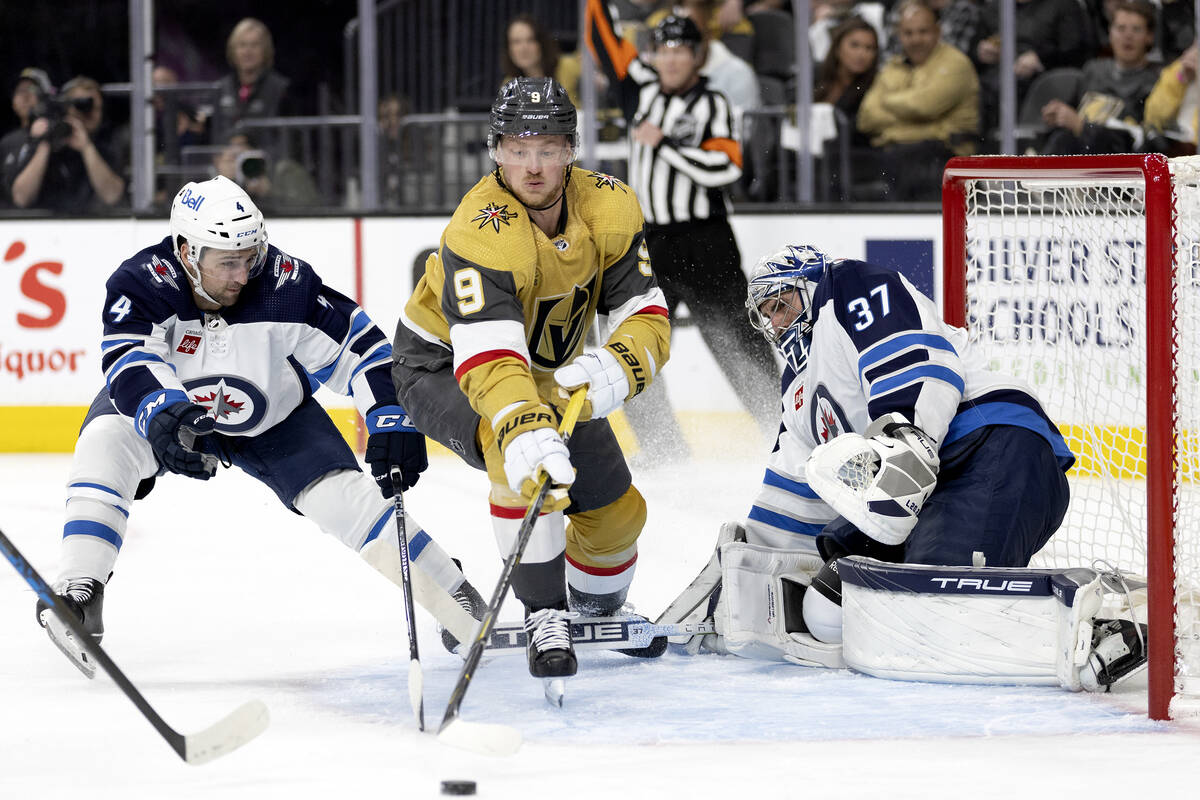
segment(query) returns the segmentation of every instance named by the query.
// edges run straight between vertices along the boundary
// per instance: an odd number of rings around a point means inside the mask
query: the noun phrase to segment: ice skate
[[[632,604],[624,602],[626,591],[603,595],[593,595],[583,593],[569,586],[570,608],[580,616],[601,618],[618,617],[644,622],[649,622],[648,618],[635,612]],[[668,637],[656,637],[645,647],[619,649],[615,651],[632,657],[643,658],[658,658],[666,651],[668,644]]]
[[[565,689],[565,679],[576,674],[578,665],[571,638],[570,622],[577,614],[559,609],[548,608],[529,613],[525,621],[525,629],[528,636],[527,645],[528,664],[531,676],[543,679],[543,690],[548,703],[557,707],[562,706]]]
[[[476,620],[481,620],[486,609],[487,605],[483,598],[468,580],[464,579],[462,585],[451,594],[454,599],[466,613]],[[448,651],[456,654],[460,654],[460,644],[450,631],[439,625],[442,643]],[[461,562],[457,559],[452,559],[456,565],[461,570]]]
[[[1087,662],[1080,670],[1080,681],[1086,691],[1106,692],[1111,690],[1112,686],[1130,677],[1146,667],[1148,658],[1146,643],[1147,629],[1145,625],[1124,619],[1102,620],[1096,618],[1092,636],[1092,650]]]
[[[92,578],[76,578],[54,584],[54,591],[96,643],[100,643],[103,633],[102,615],[104,591],[104,584]],[[84,646],[78,642],[73,632],[44,600],[38,600],[36,613],[39,624],[46,629],[51,640],[86,677],[94,678],[96,665]]]

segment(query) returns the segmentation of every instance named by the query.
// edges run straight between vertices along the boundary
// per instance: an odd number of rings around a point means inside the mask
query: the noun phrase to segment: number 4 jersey
[[[760,493],[748,517],[748,531],[756,541],[781,547],[808,548],[834,513],[810,488],[805,473],[806,460],[814,447],[848,431],[862,433],[873,418],[899,411],[944,447],[972,431],[987,425],[1014,425],[1032,430],[1048,440],[1065,471],[1075,460],[1053,421],[1045,413],[1030,387],[1019,379],[992,370],[971,347],[965,330],[944,324],[935,304],[894,270],[859,261],[845,260],[834,263],[813,292],[814,321],[806,369],[798,375],[788,368],[783,377],[782,424]]]

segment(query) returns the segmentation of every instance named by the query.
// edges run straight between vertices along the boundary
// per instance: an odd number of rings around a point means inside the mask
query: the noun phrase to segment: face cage
[[[806,366],[808,346],[811,337],[812,323],[808,309],[811,305],[806,282],[801,278],[795,277],[789,280],[764,281],[756,285],[752,282],[746,306],[751,326],[775,347],[788,364],[799,374]],[[773,326],[769,317],[760,310],[762,304],[776,298],[789,289],[794,290],[799,306],[793,303],[785,303],[788,307],[798,311],[795,320],[786,328],[780,331]]]

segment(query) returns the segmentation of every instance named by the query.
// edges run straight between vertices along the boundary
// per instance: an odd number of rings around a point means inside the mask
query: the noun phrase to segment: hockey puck
[[[441,782],[441,794],[446,795],[474,795],[476,792],[476,782],[469,780],[445,780]]]

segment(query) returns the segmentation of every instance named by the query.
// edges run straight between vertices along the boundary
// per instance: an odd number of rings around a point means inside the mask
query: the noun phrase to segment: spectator
[[[814,102],[829,103],[841,110],[853,121],[856,117],[861,103],[876,75],[878,64],[878,38],[873,26],[861,18],[852,16],[832,31],[830,50],[817,74],[813,96]]]
[[[27,135],[18,152],[13,166],[11,182],[6,185],[14,205],[20,208],[39,208],[66,214],[81,214],[117,205],[125,197],[125,165],[115,131],[103,117],[104,102],[99,85],[93,78],[78,76],[63,86],[60,101],[48,103],[36,111]]]
[[[379,101],[377,115],[380,138],[379,154],[381,174],[381,201],[385,207],[397,208],[407,204],[406,186],[413,177],[417,177],[414,137],[404,130],[403,119],[411,111],[408,99],[392,93]]]
[[[1019,105],[1033,78],[1043,71],[1060,67],[1080,67],[1090,54],[1087,49],[1089,34],[1084,14],[1078,0],[1016,0],[1015,15],[1017,56],[1013,69],[1016,76],[1017,101]],[[998,123],[1000,65],[999,0],[987,0],[980,23],[972,55],[977,67],[981,93],[981,125],[984,132],[993,131]]]
[[[257,147],[256,142],[249,133],[237,131],[230,138],[224,150],[214,158],[214,163],[217,173],[239,184],[264,212],[314,207],[320,204],[320,194],[312,177],[301,164],[287,157],[274,157],[266,151]]]
[[[6,188],[10,183],[20,150],[28,140],[28,130],[39,101],[43,102],[55,92],[45,72],[37,68],[25,68],[18,77],[13,89],[12,100],[12,108],[18,120],[18,127],[7,133],[0,141],[0,163]],[[6,190],[0,206],[11,206],[11,194]]]
[[[577,107],[581,104],[578,95],[581,67],[578,58],[561,56],[557,41],[531,14],[521,13],[510,20],[505,32],[505,40],[501,49],[501,68],[503,75],[502,85],[517,77],[553,77],[566,89],[573,104]]]
[[[158,65],[152,70],[152,81],[155,91],[152,97],[152,102],[155,112],[155,139],[156,149],[155,162],[158,167],[181,164],[181,150],[186,147],[201,145],[204,140],[204,123],[197,115],[195,108],[177,93],[168,94],[157,90],[164,87],[171,87],[179,83],[177,72],[169,67]],[[155,180],[155,205],[165,207],[181,185],[178,175],[160,171]]]
[[[853,0],[814,0],[811,13],[812,21],[809,27],[810,53],[814,63],[822,63],[828,55],[832,45],[832,31],[852,16],[860,17],[870,23],[875,30],[878,42],[884,44],[888,41],[884,7],[881,2],[853,2]]]
[[[1114,57],[1090,60],[1083,66],[1082,95],[1078,110],[1060,99],[1051,100],[1042,109],[1042,119],[1051,130],[1041,150],[1045,154],[1118,153],[1140,148],[1142,144],[1141,124],[1146,100],[1159,76],[1159,70],[1149,64],[1147,56],[1153,45],[1157,14],[1148,0],[1129,0],[1116,5],[1109,29],[1109,39]]]
[[[232,71],[218,82],[217,101],[210,124],[210,141],[217,143],[228,141],[235,127],[244,120],[252,118],[276,117],[289,113],[287,94],[290,82],[273,69],[275,52],[271,32],[259,19],[246,17],[236,24],[227,40],[226,57]]]
[[[1169,133],[1172,138],[1190,143],[1194,152],[1200,125],[1200,84],[1197,80],[1198,64],[1198,46],[1194,42],[1178,59],[1162,70],[1145,104],[1144,125],[1149,132]]]
[[[904,55],[891,59],[879,72],[863,100],[858,117],[859,130],[871,137],[871,145],[883,149],[884,173],[890,199],[909,200],[935,200],[940,194],[940,172],[950,155],[971,153],[978,128],[979,82],[971,62],[963,53],[941,41],[935,13],[924,0],[903,0],[898,31]]]
[[[941,36],[941,40],[965,53],[970,54],[977,39],[983,10],[983,0],[930,0],[930,5],[938,14]],[[900,4],[895,4],[887,15],[887,26],[890,31],[897,27]],[[893,37],[889,40],[886,54],[889,58],[900,53],[899,40]]]

